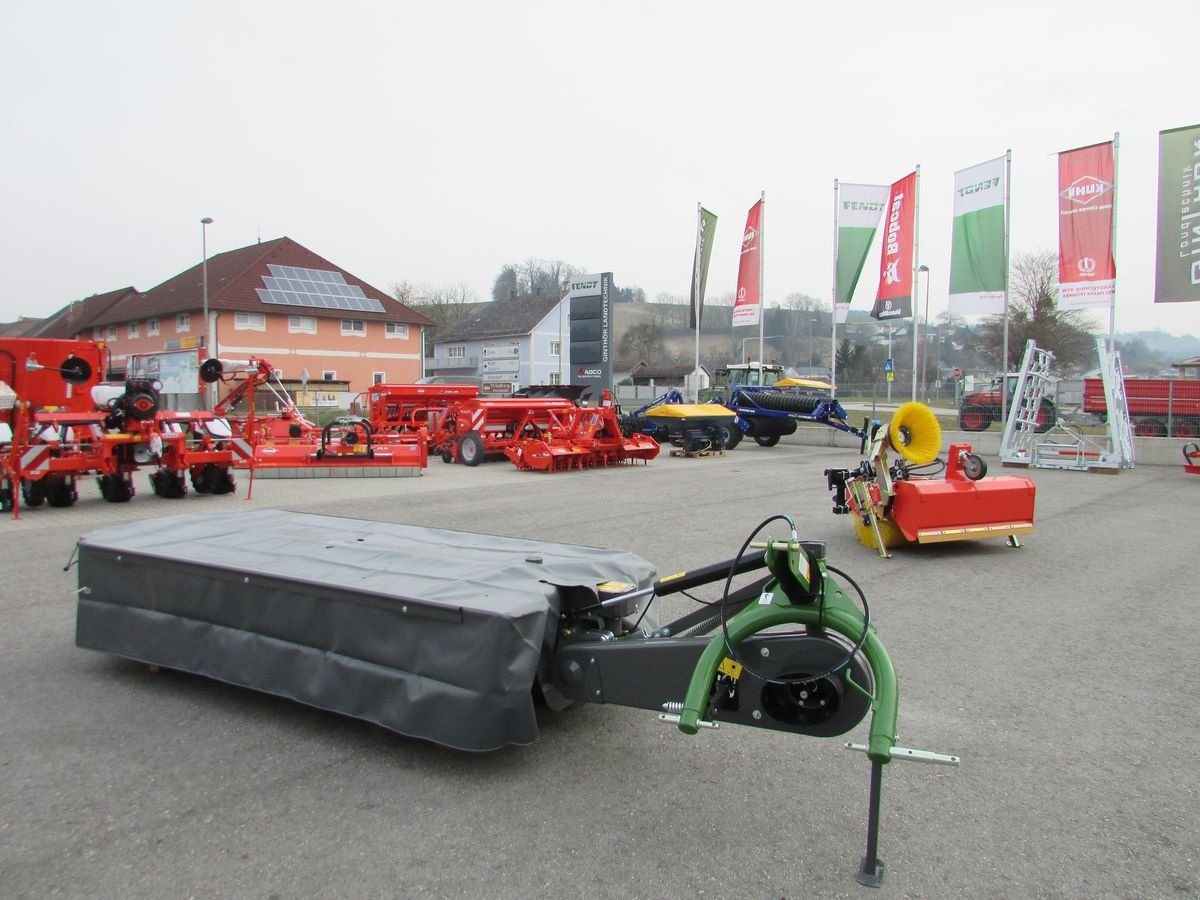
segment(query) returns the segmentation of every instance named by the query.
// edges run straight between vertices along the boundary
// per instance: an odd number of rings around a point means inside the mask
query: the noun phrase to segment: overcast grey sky
[[[766,190],[765,291],[769,303],[799,291],[830,301],[834,180],[889,184],[921,164],[920,257],[932,270],[930,316],[946,308],[954,171],[1013,150],[1012,252],[1057,248],[1055,152],[1119,136],[1117,330],[1156,329],[1200,335],[1200,303],[1153,305],[1158,130],[1200,122],[1200,91],[1195,74],[1196,0],[1074,3],[927,3],[493,2],[89,2],[12,3],[6,10],[0,76],[3,280],[0,284],[0,320],[47,315],[71,300],[128,285],[145,290],[201,260],[201,217],[210,215],[209,254],[286,234],[383,290],[401,280],[432,285],[466,282],[485,300],[502,265],[532,257],[561,260],[642,287],[650,297],[689,290],[697,201],[718,215],[709,296],[733,289],[745,212]],[[870,308],[875,276],[868,263],[854,308]]]

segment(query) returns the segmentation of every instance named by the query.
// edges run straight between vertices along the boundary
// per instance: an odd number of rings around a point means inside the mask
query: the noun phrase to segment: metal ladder
[[[1027,343],[1012,399],[1001,442],[1000,455],[1002,462],[1007,464],[1026,465],[1035,464],[1037,439],[1036,429],[1042,402],[1051,381],[1050,371],[1054,355],[1049,351],[1037,348],[1035,340],[1029,339]],[[1005,383],[1001,390],[1008,389]]]
[[[1097,346],[1108,411],[1108,440],[1104,446],[1059,422],[1041,435],[1036,432],[1038,412],[1050,381],[1049,368],[1054,356],[1047,351],[1037,349],[1034,341],[1029,340],[1014,396],[1014,404],[1006,424],[1000,454],[1003,464],[1084,471],[1097,469],[1115,472],[1122,468],[1132,468],[1134,456],[1130,426],[1118,353],[1105,351],[1104,339],[1098,338]]]
[[[1097,350],[1104,387],[1107,412],[1107,423],[1109,443],[1120,456],[1120,467],[1133,469],[1135,456],[1132,438],[1132,428],[1129,413],[1119,352],[1114,348],[1110,353],[1103,338],[1096,338]]]

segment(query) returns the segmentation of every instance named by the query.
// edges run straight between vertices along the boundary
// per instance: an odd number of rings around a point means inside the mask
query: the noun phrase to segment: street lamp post
[[[936,345],[935,376],[935,384],[940,386],[940,363],[941,347],[946,337],[936,333],[935,338]],[[940,387],[939,388],[940,395]]]
[[[206,238],[207,226],[213,223],[213,218],[205,217],[200,220],[202,227],[202,284],[204,335],[204,345],[206,354],[210,356],[216,356],[212,347],[209,306],[207,259]]]

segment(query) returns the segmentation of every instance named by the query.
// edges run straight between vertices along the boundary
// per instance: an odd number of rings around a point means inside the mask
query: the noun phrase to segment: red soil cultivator
[[[475,397],[460,400],[448,406],[430,435],[430,448],[446,462],[458,462],[475,467],[488,457],[506,456],[521,468],[554,471],[620,462],[628,458],[653,458],[659,448],[622,440],[613,407],[609,406],[595,408],[579,407],[572,400],[561,397],[522,397],[500,398]]]
[[[518,440],[504,450],[506,455],[520,469],[552,472],[640,461],[646,462],[657,457],[661,446],[654,439],[639,433],[623,436],[614,406],[608,405],[595,408],[575,407],[561,415],[553,414],[554,424],[540,436]]]
[[[937,458],[942,433],[933,412],[915,401],[901,406],[887,429],[878,428],[872,436],[868,457],[855,469],[825,469],[828,487],[835,492],[834,514],[853,514],[856,534],[863,545],[876,548],[881,556],[888,557],[889,547],[911,544],[1005,537],[1014,548],[1020,546],[1017,535],[1033,532],[1035,484],[1025,476],[986,477],[986,463],[966,444],[952,444],[944,463]],[[901,458],[889,463],[889,449],[897,452]],[[945,477],[935,477],[941,470]]]

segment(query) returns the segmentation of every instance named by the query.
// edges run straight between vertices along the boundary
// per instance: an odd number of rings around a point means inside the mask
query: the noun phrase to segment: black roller
[[[750,396],[763,408],[803,414],[812,414],[822,403],[823,398],[817,396],[794,394],[778,391],[756,391]]]

